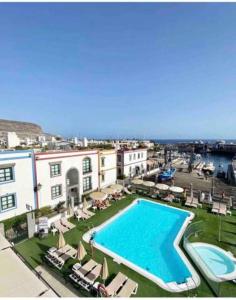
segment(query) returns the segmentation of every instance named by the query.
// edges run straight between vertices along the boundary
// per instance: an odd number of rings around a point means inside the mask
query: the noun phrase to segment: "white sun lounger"
[[[84,279],[86,275],[98,265],[94,260],[90,259],[87,263],[85,263],[82,267],[77,270],[74,270],[75,275],[80,278]]]
[[[81,211],[90,217],[94,216],[96,214],[92,212],[87,209],[84,209]]]
[[[87,290],[89,290],[92,285],[93,285],[96,279],[100,276],[101,272],[102,266],[101,264],[97,264],[96,267],[85,276],[84,277],[81,281],[78,282],[78,284],[85,288]]]
[[[54,227],[60,232],[61,231],[63,233],[67,232],[69,229],[66,227],[62,225],[60,220],[57,221],[53,223],[52,222],[52,227]]]
[[[75,215],[79,221],[79,219],[85,219],[86,219],[86,220],[90,218],[90,216],[89,216],[82,211],[82,210],[79,209],[75,211]]]
[[[121,288],[127,279],[127,275],[126,277],[123,273],[119,272],[114,279],[110,282],[106,288],[105,288],[108,295],[109,296],[115,296],[120,288]]]
[[[117,297],[127,298],[132,296],[130,295],[133,295],[137,293],[138,285],[137,283],[130,279],[128,279],[122,287],[120,291],[118,292]]]
[[[220,202],[215,202],[214,200],[211,212],[214,213],[215,213],[219,214],[220,206]]]
[[[64,216],[62,219],[61,217],[61,224],[70,230],[71,229],[75,228],[76,226],[72,223],[68,221]]]

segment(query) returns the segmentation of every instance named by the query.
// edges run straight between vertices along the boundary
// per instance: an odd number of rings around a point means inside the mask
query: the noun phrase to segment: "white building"
[[[88,141],[86,137],[84,137],[83,140],[83,147],[88,147]]]
[[[115,150],[100,150],[99,153],[99,188],[103,188],[115,183],[117,179],[117,154]]]
[[[98,177],[98,152],[94,150],[87,151],[49,152],[35,154],[36,164],[37,196],[38,207],[49,206],[55,206],[60,202],[64,202],[68,203],[72,196],[75,204],[81,202],[82,196],[88,194],[94,190],[97,190],[99,186]]]
[[[120,150],[117,153],[117,175],[118,177],[123,176],[131,178],[137,176],[139,176],[146,173],[147,167],[147,149],[141,148],[139,149],[134,149],[130,150],[126,149]]]
[[[20,140],[15,132],[7,132],[7,148],[13,148],[20,145]]]
[[[0,221],[6,219],[25,213],[29,210],[36,209],[37,207],[36,199],[34,193],[34,185],[35,187],[34,178],[35,178],[34,173],[33,152],[27,150],[25,151],[4,151],[0,152]]]

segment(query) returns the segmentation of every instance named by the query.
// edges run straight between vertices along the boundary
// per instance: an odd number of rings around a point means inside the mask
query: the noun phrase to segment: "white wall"
[[[42,185],[41,189],[39,190],[38,195],[39,207],[49,206],[54,206],[61,201],[67,201],[66,188],[66,175],[68,170],[72,168],[77,168],[79,173],[79,192],[80,196],[84,194],[83,191],[83,177],[90,176],[92,177],[92,190],[98,189],[98,155],[97,151],[72,151],[68,152],[60,152],[48,153],[36,154],[36,163],[37,179],[37,183]],[[61,162],[61,176],[51,177],[50,168],[50,163],[54,162]],[[58,184],[62,184],[62,196],[55,199],[51,199],[51,187]],[[92,172],[83,176],[83,166],[82,162],[85,157],[91,158]]]
[[[12,208],[3,212],[0,204],[0,221],[22,214],[27,212],[26,204],[31,205],[32,209],[36,209],[36,204],[34,196],[33,168],[31,153],[30,151],[14,151],[10,152],[6,151],[7,152],[0,152],[0,168],[9,165],[14,165],[14,179],[12,182],[0,183],[0,196],[3,196],[7,194],[16,194],[16,208]]]
[[[122,174],[128,177],[131,175],[133,178],[134,175],[135,177],[135,171],[136,167],[139,167],[145,174],[147,167],[147,150],[145,149],[136,149],[134,150],[129,150],[121,152],[119,153],[122,153],[122,157],[121,162],[122,163],[118,164],[121,168]],[[131,169],[131,174],[130,173],[130,167]]]
[[[100,164],[99,162],[100,168],[99,173],[104,173],[105,179],[106,180],[102,181],[102,175],[100,174],[100,188],[103,188],[115,183],[117,178],[117,156],[116,151],[112,150],[103,150],[105,151],[100,151]],[[105,164],[102,168],[101,161],[104,156],[105,160]]]

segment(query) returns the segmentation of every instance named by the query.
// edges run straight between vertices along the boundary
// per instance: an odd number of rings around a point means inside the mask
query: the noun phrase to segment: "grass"
[[[189,296],[208,297],[213,297],[214,295],[205,280],[201,277],[201,285],[196,289],[180,293],[170,293],[162,289],[154,283],[132,270],[122,264],[119,265],[113,261],[111,257],[104,255],[101,251],[94,249],[94,258],[97,262],[102,263],[104,256],[107,258],[110,276],[107,281],[108,282],[120,271],[127,275],[139,284],[138,292],[136,296],[141,297],[185,297]],[[222,217],[221,243],[218,239],[219,217],[208,212],[206,208],[201,209],[188,209],[195,213],[194,222],[202,220],[204,223],[204,231],[197,236],[192,238],[193,241],[202,241],[218,245],[228,251],[230,251],[236,255],[236,215],[235,213],[231,216]],[[77,222],[75,219],[70,220],[76,224],[76,228],[68,232],[64,235],[67,242],[68,243],[76,248],[84,233],[93,226],[98,226],[106,220],[131,203],[138,195],[130,195],[124,199],[111,205],[110,207],[103,211],[96,212],[96,215],[89,220]],[[48,238],[43,239],[39,239],[35,237],[18,244],[15,247],[16,249],[27,262],[33,268],[40,264],[45,263],[43,259],[45,253],[49,247],[56,245],[58,236],[53,236],[50,234]],[[236,285],[231,282],[228,282],[221,284],[221,297],[231,297],[236,296]],[[61,272],[52,267],[54,270],[66,279],[68,279],[68,274],[70,274],[72,265],[76,262],[71,258],[64,266]],[[88,260],[91,255],[91,250],[89,245],[85,243],[84,244],[88,254],[85,258],[84,261]],[[81,290],[82,296],[88,296],[87,293]],[[170,204],[177,207],[181,207],[181,204]]]

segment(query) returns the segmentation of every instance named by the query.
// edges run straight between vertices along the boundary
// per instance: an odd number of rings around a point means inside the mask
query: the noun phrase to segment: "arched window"
[[[92,172],[91,163],[91,159],[87,157],[83,159],[83,174],[89,173]]]

